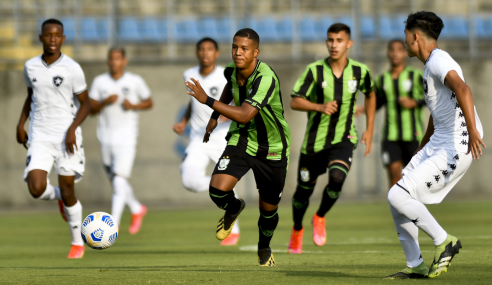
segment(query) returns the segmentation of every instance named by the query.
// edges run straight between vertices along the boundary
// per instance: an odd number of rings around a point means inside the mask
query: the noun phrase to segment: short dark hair
[[[399,39],[393,39],[389,41],[387,45],[387,47],[388,51],[391,47],[393,43],[397,42],[402,44],[405,49],[405,44],[403,40]]]
[[[201,44],[205,42],[210,42],[214,44],[216,50],[220,50],[219,49],[217,42],[213,39],[209,37],[204,37],[206,38],[203,38],[197,42],[196,46],[196,50],[199,50]]]
[[[52,24],[60,25],[62,28],[62,32],[64,29],[62,22],[56,19],[52,18],[50,19],[48,19],[43,22],[41,26],[41,32],[42,30],[43,29],[45,25]]]
[[[234,37],[244,37],[252,40],[256,42],[257,42],[258,46],[260,43],[260,38],[258,34],[253,29],[249,28],[245,28],[241,29],[235,33]]]
[[[123,47],[115,46],[113,47],[111,47],[108,52],[108,56],[113,52],[120,52],[125,59],[126,55],[126,52],[124,48]]]
[[[411,13],[405,22],[406,26],[404,27],[408,30],[418,29],[420,30],[433,39],[437,40],[444,26],[442,19],[432,12],[422,11],[418,11],[420,12]]]
[[[334,23],[328,28],[327,33],[338,33],[342,31],[345,31],[348,35],[350,38],[351,32],[351,30],[349,26],[345,24],[341,23]]]

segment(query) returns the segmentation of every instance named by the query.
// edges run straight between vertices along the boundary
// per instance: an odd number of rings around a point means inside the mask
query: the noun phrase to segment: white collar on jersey
[[[43,60],[43,55],[40,56],[41,61],[44,66],[48,68],[50,68],[50,67],[55,65],[59,62],[61,61],[64,56],[64,55],[65,54],[61,53],[59,58],[54,62],[49,65]]]
[[[425,63],[426,65],[427,63],[430,59],[434,51],[439,50],[439,48],[437,47],[433,49],[430,54]]]
[[[200,71],[200,66],[198,66],[198,73],[202,78],[203,79],[207,78],[208,77],[214,73],[217,69],[217,65],[215,65],[214,70],[207,75],[205,76],[202,75]]]

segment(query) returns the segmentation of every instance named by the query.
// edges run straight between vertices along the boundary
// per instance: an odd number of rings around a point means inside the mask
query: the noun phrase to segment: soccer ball
[[[118,225],[114,222],[114,218],[110,214],[103,212],[94,212],[86,217],[83,222],[81,232],[82,238],[87,245],[91,248],[101,250],[109,247],[113,245],[117,238],[118,234]]]

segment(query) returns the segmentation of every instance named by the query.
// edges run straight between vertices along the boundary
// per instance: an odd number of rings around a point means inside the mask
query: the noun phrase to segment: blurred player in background
[[[391,69],[377,77],[375,81],[377,98],[377,110],[385,105],[386,109],[385,123],[383,128],[382,141],[382,160],[389,173],[390,183],[390,187],[397,183],[401,178],[401,172],[403,167],[408,164],[418,147],[423,135],[423,113],[422,108],[425,104],[423,89],[423,75],[420,70],[406,65],[405,60],[407,56],[405,49],[405,43],[401,40],[393,40],[388,43],[388,58],[390,63]]]
[[[260,217],[258,223],[259,232],[258,259],[260,266],[275,266],[275,261],[269,245],[278,223],[279,217],[277,211],[284,187],[288,164],[288,159],[290,148],[290,130],[284,117],[279,81],[275,73],[269,66],[257,59],[260,52],[259,48],[260,38],[254,30],[247,28],[237,31],[233,38],[232,49],[233,62],[227,65],[224,72],[227,83],[219,101],[207,96],[200,82],[193,78],[185,83],[190,90],[188,93],[197,99],[200,103],[205,104],[214,110],[209,121],[203,141],[208,141],[211,134],[216,127],[219,115],[225,116],[233,121],[227,136],[228,144],[215,168],[210,184],[209,193],[211,198],[219,208],[225,210],[225,214],[219,221],[216,231],[216,237],[220,240],[225,239],[231,232],[234,224],[245,206],[244,200],[236,198],[233,189],[239,180],[243,176],[252,168],[254,174],[260,198]],[[228,105],[234,99],[235,106]]]
[[[100,75],[95,78],[90,89],[91,114],[99,114],[97,131],[97,135],[100,143],[103,163],[113,187],[112,208],[112,214],[119,226],[125,205],[129,206],[132,218],[129,230],[130,234],[135,234],[140,230],[143,219],[147,212],[147,208],[136,199],[132,187],[126,179],[130,178],[135,157],[138,133],[139,110],[151,109],[153,103],[151,97],[151,93],[144,80],[137,75],[124,70],[128,62],[125,56],[125,49],[118,47],[109,49],[108,60],[109,72]]]
[[[478,159],[482,153],[481,146],[485,147],[483,136],[483,129],[475,108],[470,88],[464,81],[462,70],[456,61],[446,52],[438,48],[437,40],[444,26],[442,21],[435,13],[422,11],[410,14],[406,20],[405,37],[406,50],[409,56],[415,56],[425,64],[423,79],[426,103],[431,113],[427,129],[417,152],[403,171],[403,178],[392,187],[388,194],[388,200],[398,236],[407,260],[407,267],[401,271],[386,277],[386,279],[433,278],[439,276],[442,272],[446,272],[454,256],[461,247],[461,242],[455,237],[447,233],[438,223],[424,204],[439,204],[463,176],[474,159]],[[429,270],[424,263],[419,246],[418,236],[419,228],[431,237],[435,246],[435,255]]]
[[[302,250],[303,227],[302,221],[317,181],[318,176],[328,171],[329,175],[329,182],[325,188],[319,209],[312,219],[313,229],[313,242],[320,247],[326,243],[325,215],[338,199],[344,182],[351,165],[353,152],[358,141],[354,123],[355,105],[358,90],[366,95],[365,102],[367,119],[366,130],[362,137],[362,143],[366,145],[365,157],[370,154],[376,103],[375,93],[369,69],[366,65],[347,58],[347,51],[352,45],[349,26],[338,22],[328,28],[326,41],[330,57],[309,64],[304,72],[296,83],[292,92],[291,109],[307,112],[308,118],[308,124],[301,150],[298,172],[298,184],[293,199],[293,216],[294,224],[288,249],[289,253],[300,254]]]
[[[63,24],[55,19],[50,19],[43,22],[39,39],[43,46],[43,54],[27,61],[24,68],[24,76],[25,82],[28,87],[28,93],[17,128],[17,141],[28,148],[26,165],[24,177],[31,195],[35,198],[41,200],[58,200],[62,216],[68,223],[72,238],[72,246],[67,258],[82,258],[84,254],[84,244],[81,237],[82,205],[75,197],[74,188],[74,183],[80,181],[84,173],[85,167],[85,158],[82,146],[82,133],[79,127],[89,113],[90,106],[84,73],[79,64],[67,56],[61,53],[61,47],[65,40]],[[48,175],[54,165],[60,187],[53,187],[49,182]],[[24,127],[27,118],[30,118],[29,136],[27,136]]]
[[[210,160],[217,163],[227,144],[225,138],[231,122],[224,116],[220,116],[220,122],[212,135],[210,135],[208,143],[204,143],[203,138],[204,138],[207,125],[213,111],[212,109],[198,102],[195,98],[191,98],[190,102],[181,121],[173,126],[173,130],[180,136],[184,131],[189,120],[191,124],[190,142],[185,151],[185,156],[180,168],[181,168],[182,182],[185,188],[193,192],[201,192],[208,191],[210,183],[211,177],[206,175],[206,168]],[[220,54],[217,42],[210,38],[202,38],[196,45],[196,52],[199,65],[186,70],[183,75],[185,82],[190,81],[190,78],[194,78],[200,81],[201,85],[207,94],[214,99],[219,100],[227,81],[224,76],[224,68],[215,64]],[[237,221],[233,227],[231,234],[228,237],[221,241],[221,245],[233,245],[237,244],[239,237],[239,225]]]

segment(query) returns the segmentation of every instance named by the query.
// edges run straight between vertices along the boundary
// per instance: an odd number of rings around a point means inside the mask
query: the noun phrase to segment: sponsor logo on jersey
[[[277,153],[268,153],[268,156],[277,156]]]
[[[357,91],[357,80],[355,80],[355,78],[353,79],[348,81],[348,91],[351,93],[353,93]]]
[[[441,179],[440,175],[434,175],[434,177],[437,183],[438,181],[439,183],[440,177]]]
[[[53,78],[53,82],[54,86],[58,88],[63,83],[64,79],[63,77],[59,76],[54,76]]]
[[[210,94],[213,96],[217,95],[218,91],[218,88],[217,87],[214,87],[210,88]]]
[[[428,189],[429,188],[432,186],[432,182],[425,182]]]
[[[446,170],[441,170],[442,175],[445,177],[448,175],[448,171]]]
[[[300,171],[300,177],[303,182],[308,182],[310,179],[310,174],[308,169],[306,168],[301,168]]]
[[[412,88],[413,83],[412,80],[408,79],[406,80],[404,80],[402,84],[403,86],[403,90],[404,88],[405,92],[410,92]]]
[[[218,170],[223,171],[221,170],[225,170],[230,162],[230,161],[229,157],[225,157],[227,158],[222,158],[219,162]]]
[[[38,79],[34,78],[33,77],[32,82],[37,82],[37,80]]]
[[[457,97],[456,96],[456,95],[453,91],[450,99],[451,99],[451,100]]]

